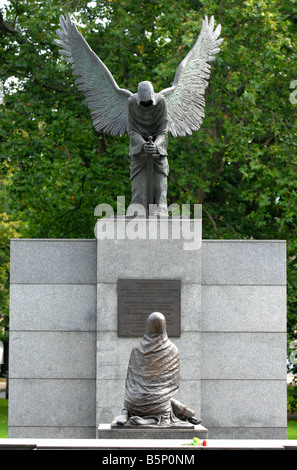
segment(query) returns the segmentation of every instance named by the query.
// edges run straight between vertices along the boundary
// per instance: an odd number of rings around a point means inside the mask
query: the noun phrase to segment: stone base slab
[[[141,450],[141,455],[148,451],[152,455],[154,450],[163,451],[170,455],[171,450],[201,451],[214,450],[297,450],[297,440],[233,440],[207,440],[207,447],[201,447],[187,446],[187,442],[179,440],[147,440],[143,439],[137,440],[111,440],[89,439],[8,439],[0,439],[0,451],[5,450],[92,450],[103,451],[110,450],[115,456],[117,451],[130,450],[133,457],[136,454],[137,450]]]
[[[138,427],[132,428],[128,427],[116,428],[111,427],[111,424],[101,423],[97,430],[97,439],[191,439],[194,437],[198,437],[200,439],[207,439],[208,435],[208,430],[203,426],[201,424],[193,426],[193,428],[172,428],[168,427],[150,428]]]

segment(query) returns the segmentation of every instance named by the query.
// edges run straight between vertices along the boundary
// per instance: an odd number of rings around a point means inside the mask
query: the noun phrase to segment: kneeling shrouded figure
[[[178,348],[168,339],[166,327],[166,320],[163,314],[155,312],[148,317],[144,336],[137,346],[132,349],[129,362],[126,380],[124,403],[124,407],[121,414],[111,426],[133,426],[137,425],[148,426],[165,426],[190,427],[201,422],[195,418],[195,412],[173,398],[179,387],[179,379],[180,373]]]

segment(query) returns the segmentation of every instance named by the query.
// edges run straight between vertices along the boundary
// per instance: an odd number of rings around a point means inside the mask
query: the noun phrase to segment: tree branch
[[[214,219],[219,220],[219,221],[224,223],[234,234],[238,234],[237,233],[233,226],[224,220],[220,217],[214,217]]]
[[[216,224],[213,218],[210,214],[205,207],[203,207],[203,211],[204,211],[211,222],[213,226],[216,233],[218,233],[217,225]]]
[[[25,38],[23,37],[21,33],[8,23],[4,20],[2,13],[0,9],[0,30],[6,35],[11,34],[15,36],[18,36],[18,39],[20,43],[24,44],[27,42]]]

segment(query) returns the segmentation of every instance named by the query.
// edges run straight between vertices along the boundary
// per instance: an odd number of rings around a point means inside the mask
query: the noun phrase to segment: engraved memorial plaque
[[[118,336],[143,336],[145,332],[147,317],[154,312],[161,312],[166,318],[168,336],[180,336],[180,316],[181,294],[181,284],[180,280],[155,280],[133,279],[118,279]]]

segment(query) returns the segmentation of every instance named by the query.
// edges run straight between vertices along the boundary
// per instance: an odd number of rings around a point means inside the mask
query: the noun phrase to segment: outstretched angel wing
[[[79,89],[83,92],[89,107],[92,112],[93,125],[98,132],[108,133],[112,135],[124,135],[127,131],[128,119],[127,100],[132,93],[127,90],[119,88],[111,73],[105,65],[94,52],[72,22],[68,13],[65,20],[63,16],[60,17],[60,25],[63,30],[56,30],[60,40],[57,39],[53,41],[62,48],[58,51],[68,62],[72,63],[72,69],[73,75],[78,76],[75,82]]]
[[[219,52],[219,46],[223,41],[223,39],[218,39],[221,31],[221,24],[214,31],[214,20],[213,15],[208,22],[207,15],[202,23],[201,31],[196,43],[179,66],[176,73],[173,84],[170,88],[165,89],[160,92],[166,99],[168,107],[169,130],[174,137],[180,137],[198,130],[204,117],[204,105],[205,107],[204,93],[207,86],[211,67],[208,63],[216,58],[213,56]]]

